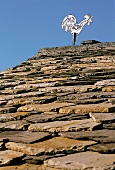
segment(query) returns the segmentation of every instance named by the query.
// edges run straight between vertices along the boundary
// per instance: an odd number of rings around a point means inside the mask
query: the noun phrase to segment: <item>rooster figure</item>
[[[65,31],[70,31],[70,32],[73,36],[73,45],[75,45],[76,40],[77,36],[82,30],[85,24],[87,23],[87,26],[88,24],[89,26],[92,21],[92,17],[94,17],[89,14],[88,14],[84,16],[85,19],[78,24],[76,24],[76,19],[73,15],[69,15],[64,18],[62,22],[62,29],[65,29]]]

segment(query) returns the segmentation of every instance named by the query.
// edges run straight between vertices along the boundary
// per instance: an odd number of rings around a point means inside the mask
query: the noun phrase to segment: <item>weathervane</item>
[[[89,14],[87,14],[83,17],[86,19],[82,20],[79,24],[76,24],[76,19],[73,15],[69,15],[64,18],[62,22],[62,29],[65,29],[65,31],[70,31],[73,36],[73,45],[75,45],[77,35],[81,32],[85,24],[87,23],[87,26],[88,24],[89,26],[92,21],[92,17],[94,17]]]

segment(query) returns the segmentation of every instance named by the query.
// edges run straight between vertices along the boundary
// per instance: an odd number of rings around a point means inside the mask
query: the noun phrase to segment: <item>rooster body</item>
[[[92,21],[92,17],[94,17],[89,14],[88,14],[84,16],[85,19],[78,24],[76,24],[76,19],[73,15],[69,15],[64,18],[62,22],[62,29],[65,29],[65,31],[70,31],[70,32],[73,36],[73,45],[75,45],[77,35],[81,32],[85,24],[87,23],[87,25],[91,25],[90,24]]]

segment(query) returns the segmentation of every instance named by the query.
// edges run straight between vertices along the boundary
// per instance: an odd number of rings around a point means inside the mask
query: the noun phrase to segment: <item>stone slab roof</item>
[[[92,44],[92,41],[88,41],[79,46],[56,47],[40,49],[37,54],[27,60],[16,66],[0,72],[0,170],[64,170],[107,170],[111,170],[115,169],[115,42],[97,43]]]

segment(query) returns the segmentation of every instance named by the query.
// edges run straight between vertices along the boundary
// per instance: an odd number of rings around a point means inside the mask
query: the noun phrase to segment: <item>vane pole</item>
[[[77,35],[74,31],[73,36],[73,45],[75,45]]]

